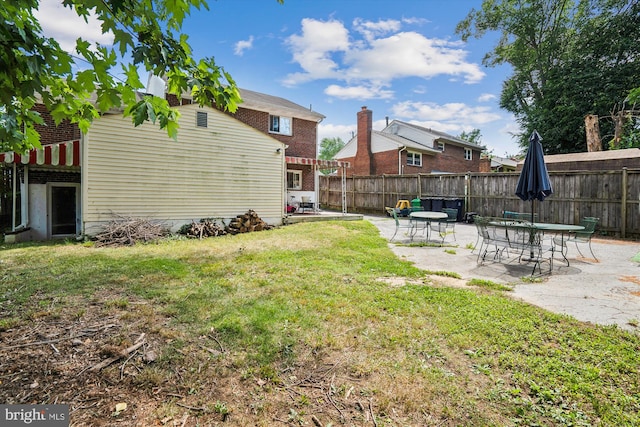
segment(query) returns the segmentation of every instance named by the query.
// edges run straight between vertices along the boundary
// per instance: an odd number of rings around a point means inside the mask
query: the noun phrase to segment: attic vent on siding
[[[207,118],[208,116],[207,112],[201,111],[197,111],[196,114],[196,126],[199,127],[204,127],[204,128],[208,127],[208,122]]]

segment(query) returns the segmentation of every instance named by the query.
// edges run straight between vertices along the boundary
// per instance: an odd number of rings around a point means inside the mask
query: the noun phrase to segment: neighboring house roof
[[[415,150],[428,154],[434,155],[440,153],[440,151],[401,137],[397,135],[381,132],[383,131],[371,131],[371,149],[372,153],[384,152],[404,148]],[[334,157],[336,159],[350,158],[355,156],[357,151],[357,136],[353,136]]]
[[[486,147],[466,141],[451,135],[436,130],[397,120],[393,120],[382,132],[397,135],[404,139],[410,140],[424,146],[434,149],[437,142],[449,143],[480,151],[484,150]]]
[[[240,107],[253,110],[267,112],[273,115],[279,115],[298,118],[318,122],[325,118],[325,116],[308,108],[302,106],[283,98],[265,94],[245,89],[239,89],[241,97],[243,101],[239,106]]]
[[[490,161],[491,159],[491,169],[496,169],[501,167],[506,169],[515,170],[517,166],[518,161],[512,159],[495,156],[491,156]]]
[[[585,152],[564,154],[546,155],[544,157],[545,163],[585,162],[622,159],[640,158],[640,148],[630,148],[628,149],[612,150],[592,152]],[[518,166],[524,164],[524,159],[518,162]]]

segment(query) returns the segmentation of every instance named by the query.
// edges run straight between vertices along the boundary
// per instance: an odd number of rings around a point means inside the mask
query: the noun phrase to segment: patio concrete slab
[[[568,248],[569,268],[560,257],[555,259],[552,273],[540,276],[535,280],[530,280],[533,264],[519,264],[515,257],[499,262],[488,260],[481,264],[477,263],[477,251],[472,249],[478,239],[474,224],[457,223],[455,227],[456,241],[448,235],[444,246],[438,246],[434,240],[426,246],[408,245],[412,242],[402,229],[390,244],[392,251],[401,258],[414,263],[418,268],[434,271],[448,271],[458,273],[465,282],[473,278],[489,280],[513,286],[512,296],[550,311],[571,316],[581,321],[604,325],[616,325],[623,329],[640,332],[640,264],[635,257],[640,251],[640,242],[592,238],[592,248],[598,259],[582,258],[572,243]],[[377,226],[383,237],[390,239],[395,230],[395,221],[391,218],[364,215],[364,219]],[[587,247],[581,244],[582,254],[591,256]],[[419,233],[413,243],[424,241]]]

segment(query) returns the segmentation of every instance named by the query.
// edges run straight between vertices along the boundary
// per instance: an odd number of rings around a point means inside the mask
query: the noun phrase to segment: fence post
[[[383,213],[385,212],[386,202],[386,197],[385,178],[385,174],[382,174],[382,197]]]
[[[465,208],[465,213],[467,212],[471,212],[472,210],[471,199],[470,194],[471,196],[471,173],[470,171],[466,174],[465,187],[465,199],[464,203],[465,205],[464,210]]]
[[[621,199],[621,238],[626,238],[626,230],[627,208],[627,193],[628,171],[627,167],[623,167],[622,172],[622,180],[621,186],[622,184]]]
[[[351,210],[358,211],[356,210],[355,195],[356,191],[355,190],[355,175],[353,175],[352,178],[352,203],[353,209]]]

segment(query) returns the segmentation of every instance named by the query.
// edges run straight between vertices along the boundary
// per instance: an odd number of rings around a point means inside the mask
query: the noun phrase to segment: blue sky
[[[502,82],[510,73],[509,67],[487,68],[481,64],[483,56],[494,46],[496,34],[463,43],[455,33],[455,27],[471,9],[480,7],[481,0],[286,0],[283,6],[274,0],[209,0],[209,11],[196,11],[186,21],[182,31],[188,34],[195,58],[211,56],[230,73],[240,87],[285,98],[314,110],[326,116],[319,126],[319,137],[341,137],[346,143],[355,130],[356,114],[363,105],[373,111],[374,129],[383,129],[387,117],[417,124],[454,135],[477,128],[481,130],[483,144],[496,155],[515,154],[520,151],[510,134],[520,131],[511,114],[498,107]],[[71,25],[70,17],[58,8],[59,0],[43,0],[40,17],[46,33],[62,42],[81,36],[107,44],[109,40],[100,34],[96,26]]]

